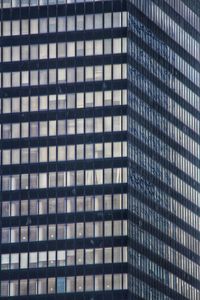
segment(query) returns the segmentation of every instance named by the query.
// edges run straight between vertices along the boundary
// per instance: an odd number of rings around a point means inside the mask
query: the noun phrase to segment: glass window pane
[[[57,293],[65,293],[65,277],[58,277],[57,280]]]

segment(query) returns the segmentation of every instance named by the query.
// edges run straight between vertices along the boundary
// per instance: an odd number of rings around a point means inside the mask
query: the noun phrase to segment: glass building
[[[128,286],[131,299],[165,300],[178,299],[200,300],[200,208],[200,121],[200,6],[198,1],[165,0],[131,0],[128,7],[129,14],[128,35],[128,80],[129,84],[128,95],[128,155],[129,159],[128,182],[129,186],[128,203],[129,216],[128,237],[128,253],[129,273]]]
[[[106,0],[102,1],[64,0],[0,0],[1,9],[0,36],[0,180],[1,187],[0,198],[1,209],[0,226],[0,299],[112,300],[200,300],[200,294],[200,140],[200,2],[193,0]]]
[[[126,69],[127,53],[127,18],[126,5],[124,1],[87,2],[75,3],[75,1],[15,1],[1,1],[1,238],[1,299],[35,299],[39,297],[43,299],[125,299],[127,292],[127,75]]]

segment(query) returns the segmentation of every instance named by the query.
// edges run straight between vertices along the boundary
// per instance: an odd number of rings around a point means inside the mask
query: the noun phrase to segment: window
[[[57,280],[57,293],[65,293],[65,277],[58,277]]]
[[[21,34],[23,35],[27,35],[29,32],[29,20],[26,20],[22,19],[21,22]]]
[[[43,85],[47,84],[47,70],[40,70],[39,72],[40,84]]]
[[[40,33],[46,33],[47,31],[47,19],[45,18],[40,18],[39,21]]]
[[[30,22],[30,30],[31,32],[29,33],[34,34],[38,34],[38,19],[31,19]]]
[[[55,292],[55,278],[48,278],[48,294],[54,294]]]
[[[57,227],[57,239],[66,239],[66,228],[65,224],[58,224]]]
[[[83,291],[84,289],[84,287],[83,276],[77,276],[76,279],[76,291],[79,292]]]
[[[41,267],[46,267],[47,265],[47,252],[42,251],[44,252],[39,252],[39,259],[38,266]]]
[[[58,57],[65,57],[66,55],[66,44],[64,43],[58,43]]]
[[[43,225],[39,226],[39,241],[46,240],[47,238],[47,227],[45,225],[41,226]]]
[[[56,236],[56,226],[54,225],[49,225],[48,238],[50,240],[55,240]]]
[[[46,279],[38,279],[38,294],[46,294]]]
[[[19,35],[20,33],[20,24],[19,20],[15,20],[17,21],[13,20],[12,23],[12,35]]]
[[[1,268],[2,270],[6,270],[9,269],[9,254],[2,254],[1,259]]]
[[[84,262],[84,253],[82,249],[78,249],[80,250],[76,250],[76,265],[82,265]]]
[[[103,15],[101,14],[95,14],[95,29],[99,29],[103,27]]]
[[[19,228],[18,227],[15,227],[11,228],[11,241],[10,239],[11,243],[13,243],[19,242]],[[22,231],[23,233],[23,229],[22,227]],[[26,233],[25,231],[25,235],[26,237]]]
[[[86,276],[85,279],[85,291],[93,291],[94,289],[93,285],[94,285],[93,279],[94,280],[93,276]]]
[[[103,45],[102,40],[96,40],[95,43],[95,55],[102,55],[103,53]]]
[[[56,43],[51,43],[53,44],[49,44],[49,58],[56,58]]]
[[[47,44],[40,44],[39,47],[39,55],[40,59],[47,59],[48,57],[48,51]]]
[[[99,264],[103,263],[103,253],[102,248],[96,248],[95,251],[95,264]]]
[[[29,295],[36,295],[37,293],[37,280],[35,279],[29,279]]]
[[[75,29],[75,17],[73,16],[68,16],[67,19],[67,31],[74,31]]]
[[[88,56],[93,55],[93,41],[85,41],[85,55]]]
[[[77,238],[81,238],[84,237],[84,223],[77,223],[76,226],[76,236]]]
[[[110,13],[104,13],[104,28],[110,28],[111,26],[111,20],[112,14]]]
[[[122,49],[121,48],[121,40],[119,37],[118,39],[114,39],[113,42],[113,52],[116,53],[121,53]]]
[[[11,216],[18,216],[19,214],[19,201],[11,201]]]
[[[12,84],[13,88],[15,86],[20,86],[20,73],[18,72],[13,72],[12,75]]]
[[[93,81],[93,67],[92,66],[88,67],[89,66],[85,67],[85,81]]]
[[[33,252],[29,254],[29,268],[36,268],[37,266],[37,252]]]
[[[84,28],[84,16],[82,15],[77,15],[76,18],[76,29],[79,30],[83,30]]]
[[[74,265],[75,263],[75,251],[73,250],[67,250],[67,257],[66,258],[67,266]]]
[[[27,253],[20,253],[20,268],[23,269],[28,268],[28,257]]]
[[[33,59],[38,59],[38,45],[31,45],[30,48],[30,59],[35,60]]]
[[[110,275],[105,275],[104,284],[104,289],[107,290],[112,290],[112,276]]]
[[[89,264],[93,264],[94,262],[94,250],[92,249],[86,249],[85,252],[85,264],[88,265]]]
[[[68,293],[72,293],[75,292],[75,277],[67,277],[66,282],[67,287],[67,291]]]
[[[123,289],[122,288],[122,274],[114,274],[114,281],[113,279],[114,285],[114,289],[117,290]]]
[[[56,18],[54,17],[50,17],[49,20],[49,32],[51,33],[52,32],[56,32]]]
[[[65,266],[65,251],[58,251],[57,254],[57,265],[60,266]]]
[[[11,85],[11,73],[3,73],[3,86],[6,87],[10,87]]]
[[[3,50],[3,60],[4,62],[11,61],[11,47],[4,47]]]
[[[72,83],[75,82],[75,69],[73,68],[68,68],[67,71],[67,81],[68,83]]]
[[[10,296],[17,296],[19,292],[18,289],[19,289],[18,282],[17,280],[13,280],[11,281],[10,282]]]
[[[3,24],[3,35],[5,36],[9,36],[11,33],[11,22],[9,21],[4,21]]]
[[[64,17],[58,17],[58,32],[61,32],[66,30],[66,18]]]
[[[38,239],[38,230],[37,226],[31,226],[30,229],[30,234],[29,241],[37,241]]]
[[[99,291],[103,290],[103,276],[101,275],[96,275],[95,278],[95,291]]]
[[[54,267],[56,264],[56,252],[54,251],[49,251],[48,254],[48,266],[50,267]]]
[[[112,50],[111,39],[105,39],[104,42],[104,54],[111,54],[112,52]]]
[[[113,27],[121,27],[121,13],[117,12],[114,12],[113,15]]]
[[[24,60],[28,60],[29,58],[29,46],[23,45],[25,46],[21,46],[21,59]]]
[[[28,240],[28,227],[26,226],[22,226],[21,228],[20,237],[20,241],[23,242],[27,242]]]

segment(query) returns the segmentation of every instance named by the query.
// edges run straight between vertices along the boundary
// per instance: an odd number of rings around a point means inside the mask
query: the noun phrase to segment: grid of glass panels
[[[128,43],[128,51],[130,58],[130,63],[128,67],[128,78],[130,85],[128,92],[128,130],[130,134],[128,144],[128,156],[130,160],[130,165],[128,179],[130,192],[128,196],[128,208],[130,213],[129,228],[129,234],[130,243],[128,259],[130,267],[129,288],[131,297],[138,296],[144,299],[196,299],[200,298],[199,289],[199,225],[199,176],[200,172],[199,167],[199,120],[199,70],[197,66],[199,59],[199,43],[196,29],[193,22],[189,22],[193,27],[190,31],[188,21],[193,16],[197,23],[198,17],[182,1],[132,0],[130,6],[129,24],[130,32]],[[181,21],[174,13],[173,9],[185,19]]]
[[[1,297],[44,295],[56,294],[56,299],[66,293],[89,293],[94,296],[101,290],[106,295],[111,293],[124,300],[127,294],[127,120],[126,112],[127,104],[126,28],[127,24],[127,14],[121,1],[117,1],[100,8],[96,2],[85,11],[85,4],[72,1],[6,1],[2,4],[1,40],[0,57],[3,67],[1,74],[1,157],[1,214],[2,218],[1,235]],[[44,12],[52,9],[51,4],[58,4],[50,15]],[[75,7],[80,9],[78,14],[71,13]],[[8,11],[12,12],[11,16],[6,15]],[[39,15],[33,14],[38,9]],[[30,6],[28,11],[25,6]]]

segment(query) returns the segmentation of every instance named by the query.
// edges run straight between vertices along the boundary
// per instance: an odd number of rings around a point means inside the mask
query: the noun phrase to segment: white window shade
[[[47,188],[47,173],[40,173],[39,176],[39,188]]]

